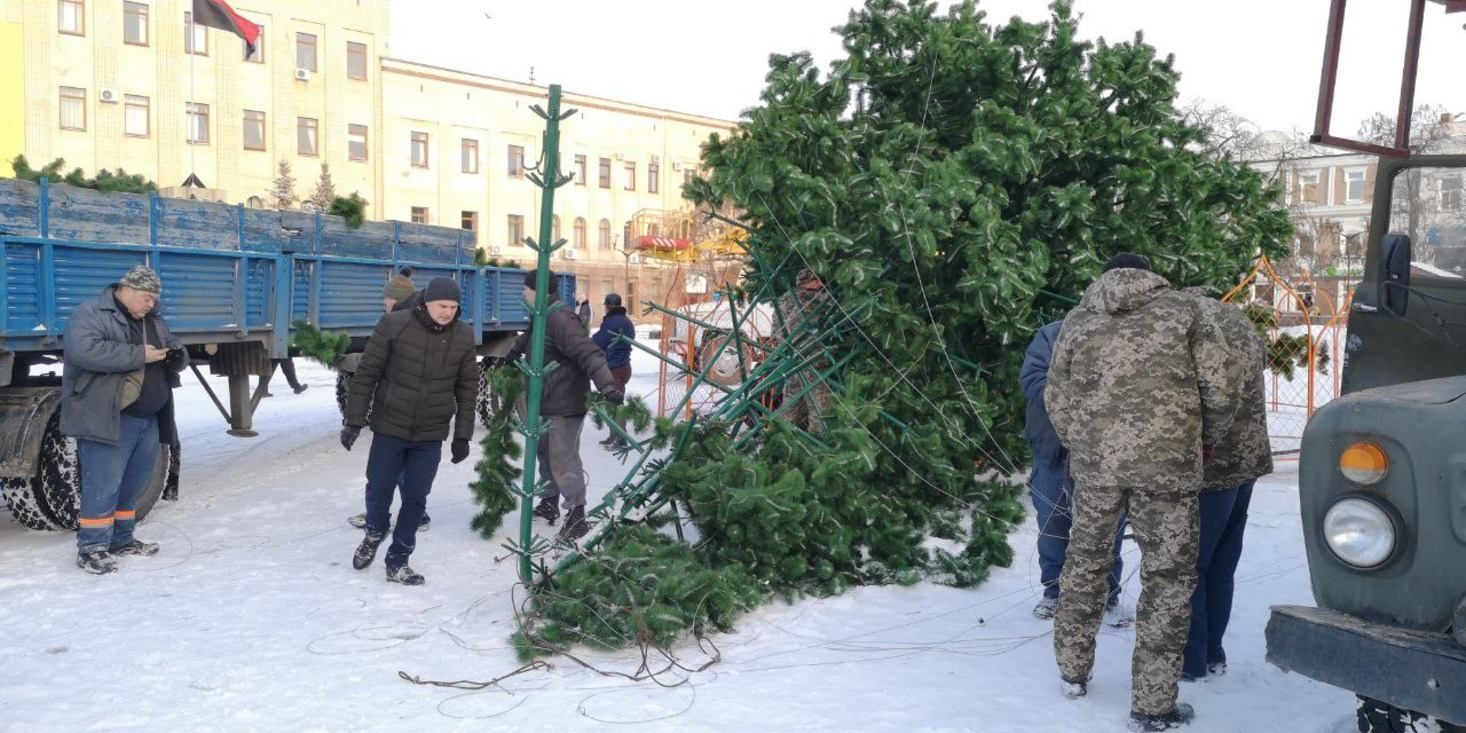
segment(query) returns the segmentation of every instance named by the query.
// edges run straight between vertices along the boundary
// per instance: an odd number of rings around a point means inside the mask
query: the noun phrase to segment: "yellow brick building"
[[[546,88],[384,57],[389,29],[387,0],[239,0],[231,4],[239,14],[263,26],[263,44],[249,59],[238,36],[188,23],[192,0],[0,0],[0,109],[22,111],[0,117],[0,175],[10,175],[10,160],[22,152],[37,167],[59,157],[89,173],[120,167],[172,188],[194,174],[223,201],[268,207],[279,162],[289,161],[300,198],[311,194],[323,164],[328,164],[338,195],[358,192],[369,201],[369,217],[474,228],[478,245],[500,259],[531,263],[535,255],[513,235],[538,236],[539,192],[524,176],[540,159],[541,120],[529,108],[545,102]],[[562,124],[562,171],[577,178],[556,194],[561,236],[570,242],[555,266],[582,275],[581,293],[597,300],[609,289],[644,298],[657,293],[635,293],[635,281],[653,276],[625,252],[626,225],[640,209],[688,209],[680,194],[683,181],[696,170],[700,146],[712,132],[729,132],[734,123],[567,92],[564,104],[581,112]]]

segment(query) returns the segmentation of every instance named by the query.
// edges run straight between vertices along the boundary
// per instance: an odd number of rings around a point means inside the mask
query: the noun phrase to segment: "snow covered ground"
[[[1018,559],[975,591],[929,586],[858,589],[841,597],[770,605],[743,618],[736,633],[714,637],[723,659],[703,673],[660,677],[675,688],[602,677],[561,657],[480,693],[420,686],[399,679],[398,671],[437,680],[488,680],[520,668],[507,641],[513,625],[514,568],[497,542],[483,542],[467,526],[475,509],[467,487],[476,457],[455,467],[445,462],[428,503],[433,522],[412,560],[428,584],[414,589],[385,583],[381,563],[359,573],[348,562],[359,536],[344,520],[361,509],[366,440],[348,454],[338,444],[332,373],[300,359],[297,366],[312,389],[297,397],[281,384],[259,409],[257,439],[233,439],[200,387],[191,381],[179,393],[184,444],[181,501],[161,506],[138,533],[164,547],[154,558],[125,558],[118,574],[94,578],[75,569],[73,536],[31,532],[0,516],[0,730],[296,731],[538,730],[602,730],[619,723],[641,730],[716,731],[1123,731],[1127,717],[1132,630],[1104,630],[1089,698],[1068,702],[1058,693],[1049,626],[1029,614],[1039,594],[1032,519],[1012,535]],[[1255,497],[1228,646],[1231,672],[1215,681],[1182,685],[1182,699],[1196,705],[1198,732],[1276,731],[1334,733],[1353,730],[1352,696],[1265,664],[1263,632],[1270,603],[1312,603],[1298,522],[1295,464],[1281,463],[1280,474],[1262,481]],[[604,436],[588,428],[583,441],[594,493],[608,489],[623,469],[594,443]],[[634,672],[639,654],[586,652],[583,658],[607,670]],[[639,360],[633,391],[655,390],[654,365]],[[1127,546],[1127,597],[1133,605],[1138,591],[1134,546]],[[690,668],[706,658],[691,644],[677,651]]]

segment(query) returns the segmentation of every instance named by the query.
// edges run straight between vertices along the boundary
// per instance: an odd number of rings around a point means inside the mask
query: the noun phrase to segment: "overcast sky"
[[[397,0],[393,5],[389,53],[395,57],[528,82],[532,66],[537,84],[560,83],[566,90],[732,120],[758,101],[769,54],[810,50],[823,69],[843,52],[832,29],[863,3],[847,0],[534,0]],[[1230,106],[1265,129],[1312,129],[1329,0],[1076,0],[1083,35],[1125,41],[1138,30],[1163,53],[1174,53],[1182,76],[1181,95]],[[1403,0],[1351,0],[1334,133],[1354,134],[1360,120],[1375,111],[1394,112],[1399,86],[1407,2]],[[1466,14],[1446,16],[1439,5],[1428,6],[1417,102],[1442,105],[1466,113],[1466,85],[1459,80],[1466,69]],[[1030,20],[1046,18],[1048,0],[983,0],[980,4],[994,22],[1018,15]]]

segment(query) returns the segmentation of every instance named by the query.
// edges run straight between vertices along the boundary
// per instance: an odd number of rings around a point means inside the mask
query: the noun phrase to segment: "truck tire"
[[[347,397],[348,396],[352,373],[344,371],[338,371],[336,383],[336,399],[340,413],[344,420]]]
[[[742,383],[746,377],[751,354],[747,349],[740,356],[738,343],[732,340],[730,336],[722,335],[711,339],[704,344],[698,359],[698,369],[703,368],[711,362],[712,366],[707,371],[707,381],[731,387]],[[723,349],[722,353],[715,358],[719,349]]]
[[[32,529],[77,530],[81,493],[80,470],[77,457],[75,440],[60,433],[59,414],[51,417],[44,436],[36,476],[27,482],[36,507],[46,520],[44,527],[22,522]],[[151,480],[139,498],[136,508],[138,522],[143,521],[159,499],[169,481],[172,467],[171,446],[161,445]]]
[[[33,489],[34,481],[30,479],[6,478],[0,480],[0,493],[3,493],[5,502],[15,520],[27,528],[44,531],[58,528],[41,512]]]
[[[1359,733],[1466,733],[1466,728],[1436,719],[1430,716],[1396,707],[1375,699],[1359,696],[1357,708],[1357,722]]]
[[[488,429],[493,415],[493,403],[489,378],[490,372],[502,364],[502,359],[495,357],[485,357],[480,363],[480,371],[478,392],[476,397],[475,410],[480,424],[484,429]]]

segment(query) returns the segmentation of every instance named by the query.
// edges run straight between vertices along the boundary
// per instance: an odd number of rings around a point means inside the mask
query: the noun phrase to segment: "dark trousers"
[[[619,367],[611,368],[611,373],[618,387],[624,395],[632,373],[632,369],[629,364]],[[626,426],[625,421],[617,421],[618,426],[624,431]],[[611,436],[615,436],[616,432],[611,432]]]
[[[367,532],[385,532],[390,523],[390,510],[393,499],[394,488],[401,493],[401,505],[386,558],[388,568],[404,565],[415,548],[415,539],[441,458],[442,441],[413,442],[390,436],[374,433],[367,466],[366,525]]]
[[[1031,498],[1034,506],[1039,534],[1037,545],[1041,581],[1046,598],[1057,598],[1060,594],[1060,576],[1068,551],[1072,519],[1071,501],[1074,484],[1064,465],[1055,466],[1041,458],[1036,458],[1030,485]],[[1114,548],[1114,562],[1108,577],[1109,601],[1113,605],[1119,598],[1123,564],[1120,553],[1125,521],[1122,514],[1116,533]]]
[[[1183,658],[1183,673],[1190,677],[1204,677],[1208,672],[1208,665],[1227,661],[1221,642],[1229,622],[1234,593],[1235,575],[1241,556],[1249,506],[1255,483],[1250,481],[1232,489],[1204,492],[1199,495],[1200,539],[1197,566],[1198,583],[1191,599],[1192,618]]]

